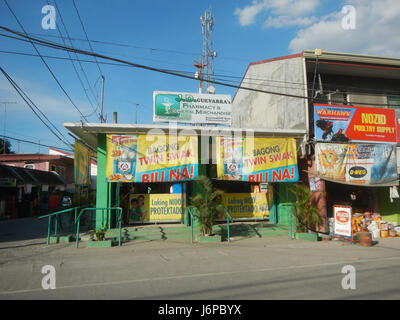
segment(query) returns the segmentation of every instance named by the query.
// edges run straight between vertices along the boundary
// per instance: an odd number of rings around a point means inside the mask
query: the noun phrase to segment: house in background
[[[90,190],[94,190],[96,189],[97,169],[97,161],[93,159],[91,159],[91,165],[90,169],[91,181]],[[50,147],[49,150],[49,155],[59,155],[71,158],[73,159],[74,157],[74,155],[70,153],[65,152],[55,148]]]
[[[74,160],[69,157],[61,155],[37,154],[6,154],[4,155],[0,155],[0,164],[35,170],[51,172],[57,173],[65,182],[65,186],[59,188],[63,191],[74,192],[75,188],[74,181]]]
[[[0,219],[11,218],[22,218],[47,213],[49,196],[56,190],[64,190],[66,183],[57,173],[25,168],[19,162],[19,166],[8,165],[0,164]],[[35,207],[35,201],[37,204]]]

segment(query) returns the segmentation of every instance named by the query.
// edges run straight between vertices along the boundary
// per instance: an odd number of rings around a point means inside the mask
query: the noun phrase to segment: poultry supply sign
[[[198,124],[217,124],[232,125],[232,114],[231,95],[204,94],[177,92],[167,92],[155,91],[153,94],[153,122],[174,122]]]
[[[315,139],[318,141],[343,143],[352,142],[392,143],[397,143],[395,110],[391,109],[347,106],[314,104],[314,125]]]

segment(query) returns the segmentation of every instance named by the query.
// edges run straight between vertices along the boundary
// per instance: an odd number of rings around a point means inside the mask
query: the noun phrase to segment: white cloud
[[[242,9],[238,8],[235,10],[235,14],[239,16],[239,23],[243,26],[247,26],[255,23],[256,18],[260,13],[264,12],[268,13],[269,17],[264,23],[264,28],[273,27],[279,28],[298,25],[302,26],[311,24],[316,18],[306,16],[316,11],[320,4],[320,0],[265,0],[260,2],[254,0],[251,5],[247,6]]]
[[[264,3],[258,3],[255,1],[253,1],[253,5],[247,6],[242,9],[237,8],[234,13],[239,16],[239,23],[243,26],[247,26],[253,24],[257,15],[264,9]]]
[[[311,25],[298,31],[296,37],[290,41],[289,47],[292,52],[299,52],[306,49],[310,49],[321,48],[327,51],[368,54],[383,56],[398,56],[400,52],[400,38],[397,31],[400,30],[400,1],[396,0],[354,0],[345,2],[354,6],[356,11],[356,29],[352,30],[346,30],[342,28],[342,20],[344,16],[340,7],[337,11],[325,16],[321,17]]]
[[[47,90],[39,86],[34,82],[24,79],[13,77],[13,79],[43,113],[52,121],[61,123],[65,121],[79,121],[81,117],[79,113],[65,96],[65,99],[58,97],[51,93],[43,93]],[[21,116],[36,118],[34,114],[7,80],[3,78],[4,79],[0,79],[0,95],[4,98],[1,100],[10,101],[18,102],[13,107],[14,112],[21,112]],[[93,111],[91,106],[86,102],[83,102],[72,97],[74,102],[85,116],[90,115]],[[7,109],[11,112],[11,108]]]

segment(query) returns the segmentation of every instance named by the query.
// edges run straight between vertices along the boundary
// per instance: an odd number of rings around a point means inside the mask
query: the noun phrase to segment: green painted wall
[[[383,220],[390,222],[396,222],[400,225],[400,199],[393,199],[393,202],[390,202],[390,198],[389,187],[378,187],[380,188],[376,188],[378,197],[379,208],[379,212],[381,215]]]
[[[97,178],[96,206],[98,208],[105,208],[109,207],[109,201],[110,184],[106,182],[106,171],[105,173],[106,165],[106,134],[98,134],[97,161],[98,165]],[[102,229],[107,222],[107,213],[100,210],[96,211],[96,230]]]
[[[275,184],[276,190],[277,190],[275,199],[276,201],[275,205],[276,207],[276,222],[280,224],[289,226],[290,222],[289,216],[292,212],[294,208],[295,196],[290,192],[288,188],[290,187],[291,183],[285,183],[281,182]],[[294,223],[294,219],[292,219],[292,223]]]

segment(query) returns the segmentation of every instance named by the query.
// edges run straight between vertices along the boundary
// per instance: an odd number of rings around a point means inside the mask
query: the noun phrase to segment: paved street
[[[204,243],[190,244],[189,239],[150,240],[138,240],[114,248],[75,248],[73,244],[58,244],[47,246],[44,238],[45,226],[33,219],[0,222],[0,299],[240,299],[400,299],[400,238],[385,238],[373,247],[367,248],[352,244],[343,244],[339,241],[315,242],[291,240],[286,236],[269,236],[261,238],[235,239],[230,243]],[[44,265],[53,265],[56,270],[56,290],[43,290],[41,284],[43,276],[41,270]],[[341,273],[342,267],[350,264],[356,268],[356,290],[342,290],[341,282],[345,275]],[[38,223],[37,232],[21,238],[18,234],[18,228],[28,222]]]

